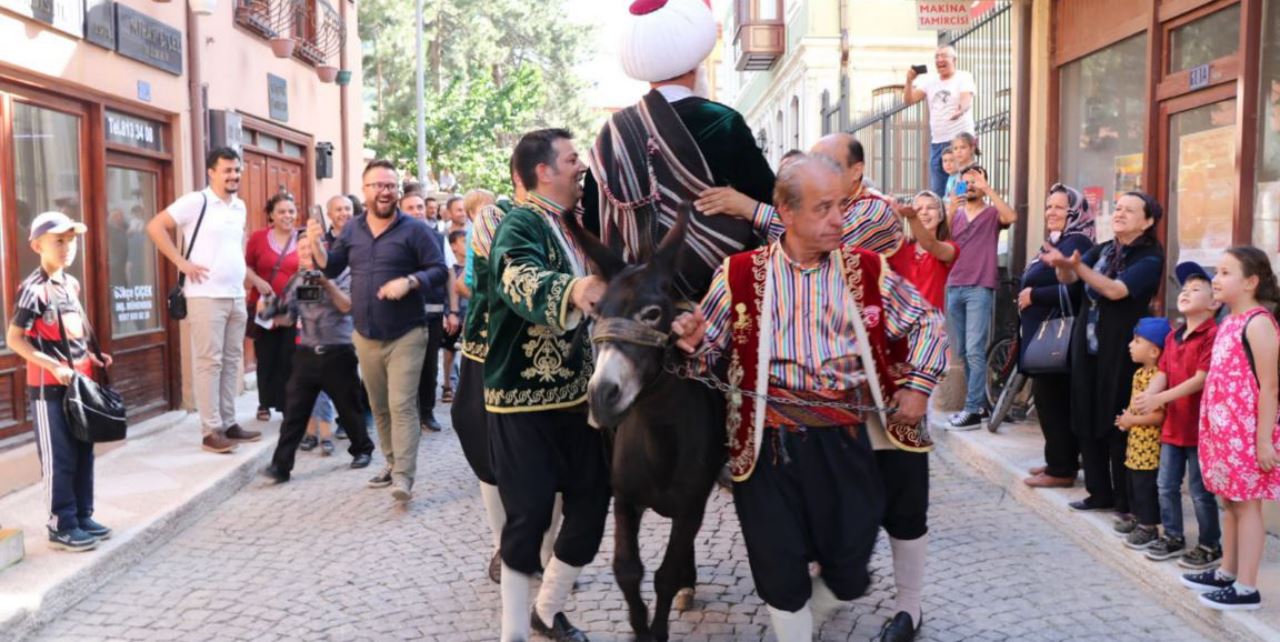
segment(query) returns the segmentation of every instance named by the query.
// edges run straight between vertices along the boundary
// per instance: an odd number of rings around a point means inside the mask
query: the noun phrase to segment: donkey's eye
[[[636,315],[636,319],[640,322],[649,325],[655,325],[662,319],[662,310],[660,306],[652,305],[644,308]]]

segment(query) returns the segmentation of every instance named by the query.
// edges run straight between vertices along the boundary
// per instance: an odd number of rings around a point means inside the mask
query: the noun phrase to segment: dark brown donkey
[[[670,610],[679,593],[681,610],[690,606],[697,579],[694,545],[717,474],[726,460],[725,406],[723,396],[696,382],[676,377],[663,366],[682,357],[668,339],[677,310],[672,286],[692,207],[687,203],[680,208],[677,220],[646,264],[630,266],[589,232],[584,231],[573,217],[566,217],[567,227],[609,284],[598,306],[593,335],[596,368],[587,391],[593,424],[605,431],[610,453],[615,525],[614,573],[628,603],[631,625],[639,640],[667,641]],[[648,508],[673,521],[663,560],[655,576],[656,603],[652,625],[639,588],[644,574],[638,540],[642,514]]]

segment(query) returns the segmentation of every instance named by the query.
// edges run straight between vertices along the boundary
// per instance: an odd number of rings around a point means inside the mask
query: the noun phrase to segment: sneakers
[[[367,482],[367,486],[370,488],[384,488],[391,485],[391,466],[386,466],[383,470]]]
[[[334,434],[334,438],[338,440],[348,440],[349,438],[344,428],[340,426],[335,429]]]
[[[397,479],[392,482],[392,487],[391,496],[397,501],[404,502],[412,499],[412,492],[409,482],[402,479]]]
[[[328,439],[325,439],[320,442],[320,447],[322,451],[323,456],[330,456],[334,454],[335,450],[335,445],[333,441]]]
[[[48,536],[51,549],[52,548],[73,552],[81,552],[91,550],[97,547],[99,540],[80,528],[71,528],[57,531],[49,529]]]
[[[1201,594],[1199,598],[1202,604],[1212,609],[1224,611],[1233,610],[1258,610],[1261,605],[1261,597],[1260,592],[1256,590],[1243,594],[1237,590],[1235,582],[1227,587],[1207,593]]]
[[[371,462],[371,456],[368,454],[360,454],[355,456],[354,457],[352,463],[350,464],[350,468],[355,469],[367,468]]]
[[[1121,515],[1113,523],[1113,532],[1118,535],[1123,536],[1127,536],[1133,532],[1138,525],[1137,520],[1130,515]]]
[[[236,449],[237,443],[229,439],[220,432],[214,432],[205,436],[202,441],[202,449],[209,452],[223,454],[231,453]]]
[[[1195,570],[1199,570],[1215,568],[1219,565],[1222,557],[1222,552],[1221,547],[1211,548],[1200,545],[1195,548],[1187,552],[1180,558],[1178,563],[1181,567]]]
[[[304,452],[309,452],[315,449],[319,443],[317,437],[314,435],[305,435],[300,444],[298,449]]]
[[[234,441],[239,441],[254,442],[260,440],[262,433],[258,431],[252,431],[244,429],[237,424],[234,424],[227,429],[225,434],[227,439]]]
[[[987,415],[985,411],[979,413],[973,412],[964,412],[952,418],[949,424],[949,429],[957,431],[962,431],[973,430],[979,428]]]
[[[1182,574],[1181,579],[1184,586],[1198,592],[1207,592],[1219,590],[1233,585],[1236,579],[1232,578],[1228,579],[1219,575],[1217,570],[1209,570],[1198,573],[1190,574]]]
[[[1185,551],[1185,539],[1180,536],[1173,536],[1165,535],[1152,544],[1147,550],[1146,555],[1147,558],[1154,561],[1162,561],[1174,558],[1179,556]]]
[[[1071,502],[1067,505],[1071,510],[1081,512],[1106,511],[1110,511],[1114,510],[1114,506],[1106,505],[1102,505],[1091,503],[1089,499],[1084,499]]]
[[[80,529],[95,539],[102,540],[110,539],[112,533],[112,529],[96,522],[91,518],[86,517],[78,520],[80,524]]]
[[[1159,539],[1158,528],[1154,526],[1146,526],[1138,525],[1127,537],[1125,541],[1125,546],[1133,550],[1146,550],[1156,543]]]

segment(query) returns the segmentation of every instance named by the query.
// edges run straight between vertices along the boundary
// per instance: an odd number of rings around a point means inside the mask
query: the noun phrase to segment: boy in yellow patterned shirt
[[[1125,546],[1135,550],[1146,550],[1159,539],[1160,512],[1157,485],[1160,451],[1160,438],[1164,412],[1161,406],[1145,414],[1137,413],[1132,404],[1118,417],[1115,424],[1120,430],[1128,433],[1125,462],[1132,514],[1121,516],[1114,527],[1117,534],[1126,535]],[[1131,398],[1140,396],[1159,372],[1157,365],[1171,327],[1167,319],[1159,316],[1140,319],[1134,331],[1134,336],[1129,345],[1132,360],[1141,366],[1133,376]]]

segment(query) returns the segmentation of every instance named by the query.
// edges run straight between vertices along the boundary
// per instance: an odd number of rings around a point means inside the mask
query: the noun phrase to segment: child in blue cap
[[[1121,516],[1114,528],[1118,534],[1126,535],[1125,546],[1135,550],[1146,550],[1159,540],[1159,527],[1161,520],[1157,483],[1160,454],[1160,436],[1164,413],[1163,407],[1156,407],[1145,413],[1140,413],[1131,405],[1117,418],[1115,424],[1121,431],[1128,432],[1125,463],[1128,475],[1131,515]],[[1146,391],[1149,385],[1159,372],[1157,365],[1171,327],[1167,319],[1160,317],[1147,317],[1139,320],[1129,347],[1132,360],[1140,366],[1133,376],[1131,397],[1137,397]]]

